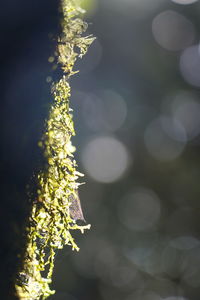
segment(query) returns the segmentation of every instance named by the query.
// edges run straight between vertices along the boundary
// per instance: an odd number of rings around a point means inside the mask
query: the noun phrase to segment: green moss
[[[73,69],[76,59],[83,56],[94,39],[90,36],[82,37],[83,32],[87,29],[87,25],[79,16],[83,12],[76,1],[68,0],[64,0],[60,3],[63,15],[62,26],[62,33],[58,39],[56,52],[57,60],[63,69],[64,75],[58,82],[52,85],[52,93],[54,100],[46,125],[45,134],[39,144],[44,150],[47,163],[47,168],[38,175],[38,196],[33,205],[28,228],[27,229],[27,245],[23,262],[23,267],[19,274],[19,279],[16,285],[16,292],[20,299],[45,299],[55,292],[50,290],[49,286],[52,280],[52,276],[54,265],[54,258],[57,249],[62,249],[64,245],[69,245],[74,250],[79,250],[71,234],[72,230],[79,230],[83,233],[85,229],[89,229],[91,225],[80,226],[76,223],[77,219],[83,219],[78,195],[79,177],[83,175],[76,170],[77,166],[73,156],[75,149],[72,145],[71,138],[75,134],[72,117],[69,106],[70,88],[68,81],[69,77],[76,73]]]

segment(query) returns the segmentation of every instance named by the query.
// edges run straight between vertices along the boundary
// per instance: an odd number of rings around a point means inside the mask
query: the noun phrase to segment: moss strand
[[[73,154],[75,150],[71,142],[71,137],[75,134],[71,112],[69,107],[70,89],[68,81],[71,76],[76,73],[73,68],[77,58],[83,56],[94,39],[92,36],[81,36],[87,30],[87,25],[80,17],[83,11],[76,1],[68,0],[61,1],[62,16],[62,33],[58,38],[56,54],[58,63],[60,64],[64,74],[60,80],[52,85],[52,94],[54,102],[50,110],[49,117],[46,123],[46,129],[42,139],[38,144],[43,148],[47,163],[47,168],[38,175],[38,194],[37,199],[33,205],[30,218],[30,223],[27,229],[27,246],[22,269],[19,273],[19,279],[16,285],[16,291],[19,298],[29,300],[45,299],[49,296],[54,293],[50,288],[54,266],[54,260],[57,249],[62,249],[64,245],[72,246],[72,250],[79,250],[71,234],[71,230],[79,230],[83,233],[85,229],[89,229],[91,225],[79,226],[76,222],[78,218],[83,218],[80,209],[80,205],[77,191],[80,184],[77,179],[83,175],[76,170],[77,166]]]

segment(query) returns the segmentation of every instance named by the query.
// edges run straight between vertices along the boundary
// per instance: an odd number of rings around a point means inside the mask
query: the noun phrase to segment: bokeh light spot
[[[190,47],[185,49],[182,54],[180,58],[180,70],[182,75],[186,82],[194,86],[199,87],[200,85],[200,75],[199,77],[200,71],[200,62],[199,47],[196,45]]]
[[[188,284],[191,287],[195,288],[199,288],[200,284],[200,267],[199,269],[200,261],[200,247],[196,247],[192,249],[191,249],[185,253],[183,260],[182,267],[182,275],[184,282]]]
[[[175,278],[179,276],[179,267],[178,263],[179,261],[180,253],[178,253],[177,249],[173,247],[171,247],[170,243],[168,243],[161,252],[160,262],[161,266],[163,272],[169,275],[170,277]]]
[[[46,81],[48,83],[50,83],[52,81],[52,77],[51,76],[47,76]]]
[[[124,198],[121,202],[119,206],[119,217],[123,224],[129,228],[129,229],[142,231],[149,229],[156,224],[160,217],[161,208],[160,206],[160,202],[156,194],[152,191],[147,189],[143,188],[136,190],[131,193]]]
[[[185,5],[192,4],[198,1],[199,0],[170,0],[173,2],[179,4]]]
[[[172,247],[182,250],[187,250],[191,249],[200,245],[200,241],[197,239],[191,236],[181,236],[179,237],[178,237],[174,239],[172,239],[170,243]]]
[[[52,63],[53,61],[54,63],[55,57],[54,56],[50,56],[48,59],[48,62]]]
[[[128,285],[132,280],[134,280],[137,274],[137,271],[132,268],[131,268],[127,266],[117,266],[112,269],[111,275],[111,279],[113,286],[119,287],[123,287]]]
[[[109,132],[113,132],[120,128],[126,120],[127,112],[127,107],[125,102],[123,98],[117,93],[111,90],[104,90],[100,92],[100,96],[92,95],[87,95],[87,96],[83,104],[83,115],[85,122],[89,128],[93,131]]]
[[[86,171],[93,179],[100,182],[107,183],[113,182],[119,179],[123,175],[127,168],[130,162],[128,152],[124,144],[115,138],[107,136],[102,136],[104,137],[99,137],[94,139],[88,143],[83,151],[82,156],[82,161]]]
[[[178,157],[182,152],[185,146],[186,142],[186,134],[184,130],[179,121],[164,116],[154,120],[147,128],[144,135],[144,141],[148,151],[156,159],[162,161],[169,161],[174,159]]]
[[[168,50],[175,51],[183,49],[191,45],[194,41],[195,33],[194,27],[192,23],[182,15],[174,11],[169,10],[161,13],[154,18],[152,25],[152,29],[153,35],[158,44],[164,48]]]
[[[151,3],[149,3],[149,0],[110,0],[108,1],[104,0],[100,0],[102,1],[106,1],[107,5],[111,6],[112,8],[120,11],[124,11],[128,14],[134,15],[134,18],[141,19],[145,17],[147,17],[145,16],[152,13],[152,11],[153,11],[163,4],[165,0],[151,0]]]
[[[98,0],[81,0],[80,3],[81,7],[85,10],[87,15],[91,16],[95,14],[97,10],[98,6]]]
[[[188,140],[190,140],[197,136],[200,132],[200,103],[199,103],[197,98],[191,93],[187,92],[181,92],[176,96],[172,105],[172,113],[175,119],[179,121],[181,123],[185,130],[187,137]]]

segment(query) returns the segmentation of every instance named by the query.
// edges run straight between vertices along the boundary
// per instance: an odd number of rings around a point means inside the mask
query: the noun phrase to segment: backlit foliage
[[[71,232],[78,229],[83,233],[85,229],[89,229],[91,225],[80,226],[75,222],[79,219],[84,220],[82,213],[78,195],[78,186],[81,184],[76,181],[83,175],[76,170],[76,163],[73,156],[75,149],[71,143],[71,137],[75,134],[72,117],[69,106],[70,88],[68,81],[69,77],[75,73],[73,67],[77,58],[83,56],[94,39],[92,36],[81,36],[87,30],[87,24],[79,17],[83,12],[76,1],[68,0],[62,0],[61,5],[62,13],[63,17],[62,22],[62,33],[58,38],[56,54],[57,60],[61,66],[64,73],[63,77],[56,83],[52,84],[52,93],[54,100],[46,125],[46,129],[43,138],[38,144],[43,148],[47,163],[47,168],[38,175],[38,195],[36,200],[33,205],[29,225],[27,229],[27,245],[22,269],[19,274],[16,286],[16,290],[20,299],[45,299],[55,292],[50,290],[49,284],[52,282],[52,274],[54,266],[54,259],[57,249],[61,249],[65,245],[70,245],[73,250],[79,250],[72,236]]]

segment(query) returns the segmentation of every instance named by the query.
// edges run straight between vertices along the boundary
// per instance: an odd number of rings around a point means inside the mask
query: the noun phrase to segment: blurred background
[[[72,252],[70,247],[58,252],[52,287],[58,292],[48,299],[56,300],[199,300],[200,296],[200,129],[200,1],[193,0],[83,0],[83,5],[87,10],[85,17],[89,25],[88,33],[94,34],[97,38],[90,48],[86,56],[75,65],[81,72],[71,79],[72,92],[71,103],[77,136],[72,139],[77,149],[75,156],[81,172],[85,174],[85,185],[80,187],[80,196],[86,221],[92,225],[91,230],[82,235],[76,232],[76,240],[81,249],[79,253]],[[1,276],[5,287],[17,263],[16,254],[21,244],[20,239],[28,209],[27,184],[34,189],[34,176],[41,167],[42,155],[37,143],[41,136],[52,100],[50,94],[51,79],[56,80],[60,77],[49,59],[54,50],[55,42],[52,38],[58,30],[57,1],[31,2],[21,1],[22,6],[8,1],[0,15],[2,35],[1,60],[2,82],[4,83],[1,114],[1,177],[1,218],[3,237],[1,256],[3,271]]]

